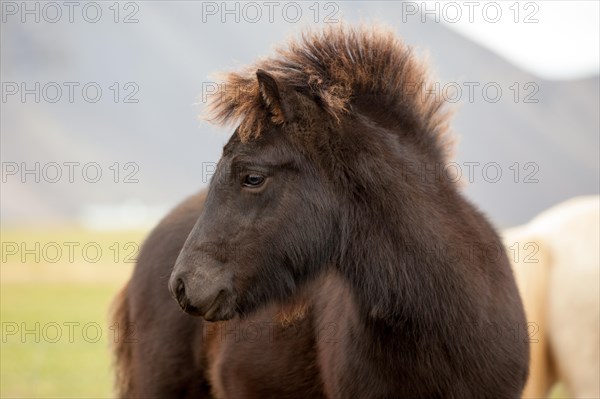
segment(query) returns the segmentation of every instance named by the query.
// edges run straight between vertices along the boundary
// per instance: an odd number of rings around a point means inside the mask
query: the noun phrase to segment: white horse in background
[[[554,383],[562,382],[571,397],[582,398],[600,398],[600,352],[599,348],[600,300],[600,223],[599,219],[600,197],[590,196],[571,199],[545,211],[524,225],[506,230],[503,235],[528,318],[531,350],[530,375],[522,398],[542,398],[547,396]]]

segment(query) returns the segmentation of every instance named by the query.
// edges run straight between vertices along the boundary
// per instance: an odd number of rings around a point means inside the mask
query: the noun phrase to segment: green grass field
[[[64,283],[18,283],[2,285],[2,302],[0,312],[2,323],[1,389],[0,394],[3,398],[12,397],[63,397],[84,398],[111,397],[112,384],[108,346],[112,331],[108,328],[107,311],[111,298],[118,289],[118,285],[102,284],[97,285]]]
[[[2,330],[0,360],[0,398],[112,398],[112,376],[109,343],[114,337],[114,331],[109,328],[108,311],[111,300],[129,276],[144,232],[92,232],[75,229],[35,231],[20,230],[2,231],[2,264],[0,272],[0,317]]]

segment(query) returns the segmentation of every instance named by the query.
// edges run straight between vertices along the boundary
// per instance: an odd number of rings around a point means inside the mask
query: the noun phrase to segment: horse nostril
[[[178,279],[177,280],[176,289],[175,293],[178,301],[181,303],[183,299],[185,296],[185,286],[182,279],[180,278]]]

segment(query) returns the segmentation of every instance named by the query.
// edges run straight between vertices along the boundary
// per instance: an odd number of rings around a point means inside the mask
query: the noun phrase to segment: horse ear
[[[281,124],[292,119],[293,117],[293,113],[291,105],[291,94],[288,89],[282,86],[273,75],[259,68],[256,73],[258,84],[259,94],[263,103],[272,115],[272,119],[274,123]]]

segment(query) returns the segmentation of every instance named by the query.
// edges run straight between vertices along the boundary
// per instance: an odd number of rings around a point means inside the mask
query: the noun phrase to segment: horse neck
[[[376,183],[366,186],[362,201],[350,200],[346,207],[348,224],[342,228],[340,271],[350,286],[357,303],[360,317],[365,324],[382,322],[389,326],[413,324],[418,329],[420,325],[439,321],[438,313],[447,305],[439,293],[439,287],[448,284],[461,284],[461,281],[451,281],[461,277],[449,270],[450,261],[443,245],[456,244],[460,237],[456,225],[465,209],[455,188],[447,182],[422,179],[421,170],[407,169],[402,172],[402,161],[388,159],[370,167],[378,173],[371,181]],[[429,313],[422,309],[434,309]]]

